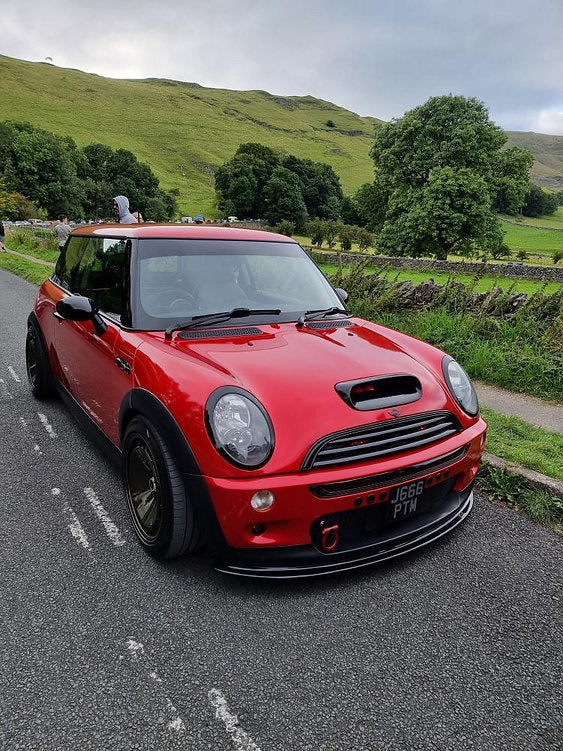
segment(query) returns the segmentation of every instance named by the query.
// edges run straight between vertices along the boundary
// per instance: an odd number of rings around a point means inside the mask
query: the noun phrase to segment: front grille
[[[183,339],[190,340],[227,337],[244,336],[252,336],[259,335],[263,333],[259,328],[253,327],[241,327],[237,328],[216,329],[202,330],[193,330],[183,331],[178,334],[178,337]]]
[[[341,481],[310,486],[309,489],[314,496],[321,499],[330,498],[366,492],[380,488],[408,481],[431,472],[450,466],[464,457],[470,446],[466,445],[457,450],[428,461],[409,465],[399,470],[362,477],[347,481]]]
[[[339,466],[398,454],[435,443],[461,430],[461,425],[453,414],[447,411],[435,411],[396,419],[392,419],[356,428],[350,429],[324,437],[315,443],[306,456],[302,466],[302,470]]]

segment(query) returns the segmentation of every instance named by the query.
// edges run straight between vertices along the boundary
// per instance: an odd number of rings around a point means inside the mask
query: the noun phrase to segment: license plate
[[[395,488],[391,491],[391,497],[389,501],[386,516],[386,522],[388,523],[401,520],[414,514],[420,510],[421,496],[425,489],[424,480],[420,480],[402,485]]]

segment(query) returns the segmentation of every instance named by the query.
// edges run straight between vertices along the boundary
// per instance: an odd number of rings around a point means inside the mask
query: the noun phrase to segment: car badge
[[[395,407],[389,410],[389,414],[393,417],[399,417],[401,414],[401,410]]]

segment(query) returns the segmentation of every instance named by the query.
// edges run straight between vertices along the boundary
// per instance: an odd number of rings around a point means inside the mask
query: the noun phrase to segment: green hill
[[[519,132],[507,131],[509,144],[529,150],[534,156],[535,160],[531,173],[532,182],[553,189],[563,189],[563,136],[540,134],[532,132]]]
[[[163,79],[117,80],[42,63],[28,62],[0,55],[0,119],[23,120],[61,135],[71,135],[80,147],[95,141],[116,148],[126,148],[152,167],[164,190],[178,189],[180,212],[193,215],[200,212],[210,216],[214,215],[214,170],[233,155],[240,143],[254,141],[306,158],[329,163],[340,176],[344,192],[350,194],[363,183],[373,179],[373,164],[369,156],[376,119],[357,115],[332,103],[310,97],[280,97],[261,91],[236,91],[201,87],[197,84]],[[563,137],[510,132],[510,141],[530,149],[536,158],[532,177],[541,184],[563,188]],[[332,121],[336,127],[327,127],[327,121]]]
[[[280,97],[261,91],[238,91],[204,88],[197,84],[161,79],[117,80],[41,63],[34,63],[0,56],[0,119],[23,120],[61,135],[71,135],[80,147],[95,141],[130,150],[142,161],[148,163],[158,177],[164,190],[178,188],[180,210],[186,214],[204,213],[213,216],[214,170],[233,156],[240,143],[253,141],[284,150],[297,156],[329,163],[340,176],[345,193],[350,193],[363,183],[373,179],[373,164],[369,156],[375,119],[362,117],[328,102],[309,97]],[[325,125],[331,119],[335,128]]]

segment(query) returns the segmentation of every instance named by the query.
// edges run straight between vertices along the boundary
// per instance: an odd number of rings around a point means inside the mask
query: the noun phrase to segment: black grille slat
[[[316,497],[322,499],[330,498],[365,492],[411,480],[426,474],[452,465],[464,457],[470,446],[466,445],[455,451],[428,461],[408,466],[395,471],[360,477],[353,480],[341,481],[319,485],[309,486],[309,490]]]
[[[191,331],[183,331],[178,334],[178,338],[189,340],[205,339],[210,338],[217,338],[239,336],[252,336],[259,335],[263,333],[259,328],[253,327],[241,327],[237,328],[214,329]]]
[[[379,447],[384,445],[402,442],[409,439],[412,434],[408,434],[404,433],[398,436],[386,438],[379,440],[375,439],[368,441],[362,443],[361,448],[367,450],[371,447]],[[430,437],[434,433],[442,432],[444,428],[440,425],[434,425],[424,429],[417,430],[416,435],[420,438],[426,436]],[[324,449],[323,454],[331,455],[357,449],[359,447],[346,445],[347,446],[337,447],[330,449]],[[362,438],[363,441],[366,439]]]
[[[347,320],[337,320],[335,321],[314,321],[306,322],[307,328],[314,329],[323,329],[336,328],[349,327],[353,325],[353,323]]]
[[[388,420],[335,434],[320,440],[311,449],[305,459],[302,469],[325,468],[398,454],[435,443],[460,431],[461,427],[454,415],[445,411],[420,414],[403,418]]]

